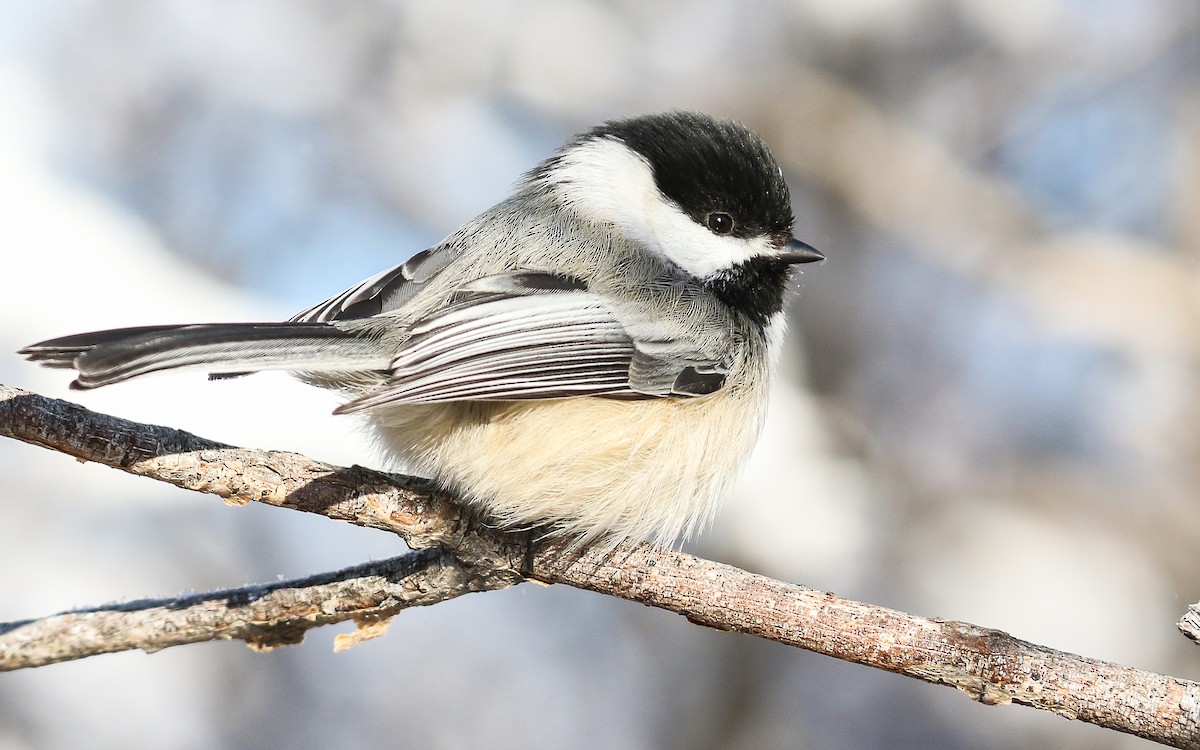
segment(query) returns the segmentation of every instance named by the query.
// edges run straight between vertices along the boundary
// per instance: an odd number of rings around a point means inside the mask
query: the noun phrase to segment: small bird
[[[785,294],[792,265],[822,260],[824,255],[793,237],[793,214],[783,173],[762,139],[740,124],[695,113],[673,112],[609,121],[575,137],[520,179],[511,195],[430,248],[282,322],[151,326],[94,332],[43,341],[20,350],[33,362],[79,372],[72,388],[91,389],[161,370],[200,369],[215,379],[274,369],[291,371],[307,383],[340,391],[347,399],[334,413],[364,415],[390,456],[456,494],[502,527],[536,529],[583,543],[634,537],[666,546],[705,527],[754,445],[765,415],[772,372],[781,345]]]

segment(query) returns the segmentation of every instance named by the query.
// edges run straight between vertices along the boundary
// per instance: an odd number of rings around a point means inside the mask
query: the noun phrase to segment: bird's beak
[[[826,258],[822,253],[811,246],[793,237],[775,256],[789,264],[795,264],[821,261]]]

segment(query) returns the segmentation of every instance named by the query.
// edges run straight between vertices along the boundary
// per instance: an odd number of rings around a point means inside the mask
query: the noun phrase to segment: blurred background
[[[61,0],[0,6],[0,352],[60,334],[116,325],[282,318],[420,250],[505,195],[514,179],[573,133],[612,117],[683,107],[741,119],[770,142],[791,183],[799,235],[829,257],[797,278],[782,379],[759,451],[713,529],[686,549],[786,580],[917,613],[966,620],[1068,651],[1195,679],[1200,653],[1173,626],[1200,588],[1200,6],[1192,0],[876,0],[409,2]],[[1148,743],[1025,709],[982,706],[953,691],[736,635],[707,631],[666,613],[561,587],[524,586],[399,615],[387,636],[335,656],[332,629],[314,631],[303,645],[262,655],[231,642],[99,657],[0,677],[0,748],[486,747],[743,748],[1130,748]],[[236,508],[9,441],[0,444],[0,621],[33,617],[76,606],[291,577],[400,553],[393,537],[266,508]],[[327,461],[383,465],[352,420],[329,417],[335,398],[273,374],[213,384],[187,374],[70,395],[66,377],[2,354],[0,382],[241,445],[296,450]]]

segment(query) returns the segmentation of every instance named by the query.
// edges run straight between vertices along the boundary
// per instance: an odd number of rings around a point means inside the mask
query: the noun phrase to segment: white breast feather
[[[594,398],[517,402],[454,403],[373,410],[370,415],[383,441],[412,470],[423,473],[481,507],[503,525],[522,529],[552,518],[552,531],[584,543],[609,533],[614,541],[626,537],[649,539],[662,546],[694,535],[708,524],[755,443],[764,416],[766,379],[760,376],[757,387],[726,388],[709,397],[631,401]]]

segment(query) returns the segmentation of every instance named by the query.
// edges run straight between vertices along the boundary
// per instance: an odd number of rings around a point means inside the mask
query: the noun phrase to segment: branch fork
[[[193,595],[87,608],[0,625],[0,672],[131,649],[154,650],[207,640],[238,639],[259,650],[299,643],[309,628],[351,620],[359,629],[335,642],[340,649],[384,633],[391,618],[408,607],[432,605],[464,594],[506,588],[526,580],[565,584],[676,612],[698,625],[749,634],[934,683],[953,685],[984,704],[1023,704],[1176,747],[1200,748],[1200,683],[1073,655],[1017,639],[1007,633],[960,622],[926,618],[835,596],[638,541],[576,549],[567,541],[498,530],[473,522],[460,505],[422,479],[322,463],[294,453],[235,448],[171,428],[143,424],[92,412],[80,406],[0,385],[0,435],[219,497],[231,504],[259,502],[396,533],[414,550],[405,555],[306,578]],[[1179,627],[1200,633],[1199,604]]]

